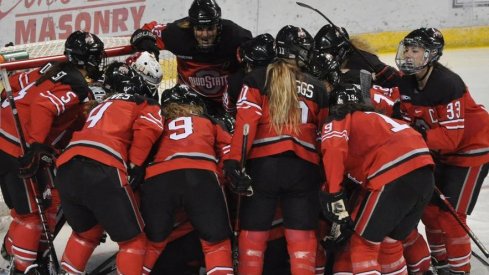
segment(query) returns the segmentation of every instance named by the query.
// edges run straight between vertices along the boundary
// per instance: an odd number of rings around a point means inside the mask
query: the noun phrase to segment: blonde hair
[[[372,53],[372,54],[376,54],[375,50],[373,47],[366,39],[359,36],[354,36],[350,38],[350,40],[351,44],[356,48],[360,50],[366,51]]]
[[[174,119],[178,117],[182,117],[196,115],[200,115],[204,113],[204,110],[202,106],[186,104],[180,104],[173,102],[162,107],[162,114],[165,118],[166,119]]]
[[[279,134],[283,133],[284,128],[296,134],[299,133],[300,116],[299,101],[296,81],[301,75],[300,70],[296,64],[295,60],[290,61],[279,58],[277,61],[272,63],[267,66],[266,79],[265,87],[269,97],[269,104],[271,123],[274,130]]]

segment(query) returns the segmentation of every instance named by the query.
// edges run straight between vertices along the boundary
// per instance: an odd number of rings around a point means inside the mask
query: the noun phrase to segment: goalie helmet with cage
[[[272,35],[265,33],[266,34],[261,34],[253,38],[242,43],[238,50],[238,61],[248,68],[253,68],[259,66],[265,66],[269,64],[276,56],[275,41]]]
[[[400,42],[395,60],[398,68],[404,73],[410,75],[415,74],[428,66],[430,66],[441,58],[444,45],[444,39],[442,34],[437,28],[419,28],[411,32]],[[423,60],[417,60],[410,54],[410,49],[415,51],[421,49],[423,52]]]
[[[122,62],[115,61],[108,66],[105,72],[104,76],[104,80],[103,87],[110,93],[118,93],[137,94],[151,98],[152,93],[141,76],[133,69],[128,65]]]
[[[286,25],[277,33],[275,41],[276,41],[276,45],[277,57],[282,58],[290,59],[294,59],[298,62],[299,66],[306,66],[309,53],[312,48],[313,44],[313,39],[311,35],[303,28],[297,27],[290,25]]]
[[[210,45],[198,45],[197,49],[204,52],[212,50],[219,40],[222,28],[221,17],[221,9],[215,0],[194,0],[189,9],[188,14],[188,19],[191,24],[193,28],[201,29],[216,26],[217,30],[217,34],[214,40],[214,43]]]
[[[349,40],[349,36],[346,29],[336,27],[330,24],[326,24],[318,32],[314,38],[314,49],[317,51],[321,51],[329,53],[336,57],[339,63],[342,63],[348,55],[352,50]]]
[[[94,34],[82,31],[74,31],[66,40],[64,54],[67,57],[68,61],[80,68],[86,69],[88,77],[94,80],[98,80],[102,76],[104,67],[106,62],[106,55],[104,49],[104,44],[100,38]]]
[[[182,84],[178,84],[173,87],[165,90],[162,94],[160,103],[163,109],[167,105],[171,103],[183,104],[194,105],[198,106],[205,107],[205,104],[201,97],[194,93],[188,85]]]
[[[152,98],[156,98],[158,92],[158,88],[162,80],[163,76],[162,70],[160,64],[153,53],[150,53],[146,51],[141,52],[137,52],[131,56],[126,59],[126,64],[127,64],[142,76],[152,93]]]

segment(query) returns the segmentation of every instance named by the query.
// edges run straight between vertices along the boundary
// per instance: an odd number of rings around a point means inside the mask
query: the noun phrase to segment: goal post
[[[47,62],[63,61],[67,59],[64,55],[64,46],[65,40],[55,40],[49,41],[17,45],[0,48],[0,56],[7,56],[14,53],[25,53],[26,59],[10,61],[7,58],[4,63],[0,63],[0,70],[5,70],[11,72],[19,70],[27,70],[43,66]],[[130,37],[124,37],[99,37],[104,43],[105,51],[107,55],[109,63],[115,60],[124,62],[127,57],[133,52],[130,42]],[[174,55],[169,51],[163,50],[160,54],[160,64],[163,74],[163,79],[159,89],[160,92],[174,86],[177,78],[176,59]]]

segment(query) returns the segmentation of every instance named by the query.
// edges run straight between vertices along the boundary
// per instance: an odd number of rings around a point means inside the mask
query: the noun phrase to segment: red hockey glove
[[[29,147],[23,156],[19,157],[19,177],[24,179],[33,177],[37,172],[41,168],[46,167],[50,167],[54,166],[55,161],[56,157],[56,153],[54,149],[47,145],[36,142]]]

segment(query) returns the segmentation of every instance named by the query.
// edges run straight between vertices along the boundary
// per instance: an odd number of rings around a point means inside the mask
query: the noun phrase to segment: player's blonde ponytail
[[[267,68],[266,88],[269,98],[269,105],[272,128],[279,134],[283,133],[284,129],[296,134],[299,132],[300,114],[299,103],[296,80],[299,74],[301,73],[294,60],[287,60],[279,58],[276,62],[271,63]]]

